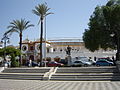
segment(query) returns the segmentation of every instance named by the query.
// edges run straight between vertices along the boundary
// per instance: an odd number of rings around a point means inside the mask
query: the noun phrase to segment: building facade
[[[22,60],[23,58],[23,63],[25,63],[29,60],[36,61],[34,62],[39,62],[40,60],[40,40],[32,41],[31,41],[27,39],[23,41],[22,44],[22,51],[23,55]],[[42,45],[42,49],[43,59],[45,56],[46,51],[47,53],[47,49],[45,49],[50,47],[50,43],[48,42],[45,43],[44,39]]]
[[[46,44],[44,40],[43,41],[42,49],[43,53],[42,51],[43,55],[43,59],[45,59],[47,57],[56,58],[54,57],[59,57],[64,59],[67,56],[66,51],[66,50],[68,46],[71,47],[71,56],[72,58],[82,56],[95,58],[93,57],[102,57],[107,56],[105,57],[109,56],[110,57],[115,56],[116,51],[110,49],[106,51],[105,51],[101,49],[100,50],[95,52],[91,52],[87,49],[86,49],[83,41],[81,40],[83,39],[75,38],[61,38],[63,39],[59,38],[61,39],[50,39],[46,41]],[[27,39],[23,41],[22,44],[23,61],[24,64],[26,61],[31,59],[32,61],[39,62],[40,56],[40,40],[31,41]]]

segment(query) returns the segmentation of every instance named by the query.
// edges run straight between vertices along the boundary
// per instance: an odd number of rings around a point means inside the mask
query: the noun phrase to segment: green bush
[[[19,67],[19,62],[15,60],[14,59],[11,63],[11,67]]]
[[[48,57],[47,56],[46,61],[50,62],[51,61],[51,57]]]
[[[19,67],[19,63],[18,60],[15,59],[15,55],[13,54],[11,54],[11,67]]]
[[[56,57],[55,56],[54,61],[58,62],[62,59],[60,57]]]

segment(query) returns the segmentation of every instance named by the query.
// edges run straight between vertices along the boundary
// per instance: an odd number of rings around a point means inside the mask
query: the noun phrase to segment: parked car
[[[52,67],[64,66],[64,64],[56,62],[57,61],[52,61],[48,63],[47,66]]]
[[[98,58],[97,62],[98,61],[103,60],[111,62],[112,62],[114,61],[109,58]]]
[[[114,63],[106,60],[99,60],[97,61],[96,62],[96,66],[110,66],[114,65]]]
[[[68,63],[66,59],[62,59],[58,62],[61,63],[65,65],[67,65],[67,63]]]
[[[35,66],[38,66],[38,63],[33,61],[32,64],[33,68]]]
[[[73,66],[82,66],[83,64],[81,61],[77,60],[78,61],[74,61],[72,65]]]
[[[92,65],[92,62],[91,62],[87,60],[77,60],[73,62],[72,66],[88,66]]]
[[[28,61],[25,65],[27,66],[34,66],[32,67],[38,66],[38,63],[33,61],[32,60],[31,65],[30,64]]]
[[[76,57],[77,60],[90,60],[86,57]]]

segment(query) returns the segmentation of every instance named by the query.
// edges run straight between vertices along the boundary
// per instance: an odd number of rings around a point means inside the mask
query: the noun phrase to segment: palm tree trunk
[[[42,66],[42,41],[43,37],[42,39],[43,35],[43,18],[41,18],[41,28],[40,41],[40,66]]]
[[[22,45],[22,33],[20,33],[20,44],[19,42],[20,47],[20,51],[21,53]],[[21,54],[19,58],[21,59],[19,59],[20,61],[19,62],[21,66],[22,64],[22,59]]]

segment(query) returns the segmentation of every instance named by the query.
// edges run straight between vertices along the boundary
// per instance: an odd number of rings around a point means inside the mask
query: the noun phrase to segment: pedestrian
[[[114,61],[114,56],[112,56],[112,60]]]
[[[92,61],[91,57],[89,57],[89,61]]]
[[[96,57],[94,57],[94,61],[96,61]]]
[[[30,58],[29,63],[30,68],[32,65],[32,60]]]
[[[116,62],[113,55],[112,58],[114,65],[116,65]]]

